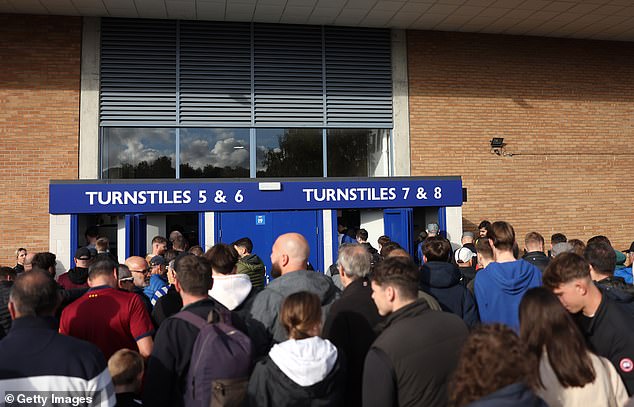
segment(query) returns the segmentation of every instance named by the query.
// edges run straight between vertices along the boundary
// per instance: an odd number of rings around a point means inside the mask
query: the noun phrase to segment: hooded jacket
[[[467,326],[472,327],[479,322],[479,318],[475,301],[472,294],[461,282],[461,274],[459,269],[454,264],[437,261],[429,261],[422,266],[421,275],[421,289],[430,294],[438,301],[443,311],[454,313],[463,319]]]
[[[79,267],[71,268],[68,272],[61,274],[58,278],[58,284],[63,288],[67,290],[74,288],[88,288],[87,277],[88,279],[88,268]]]
[[[288,340],[274,346],[267,357],[256,365],[248,385],[246,406],[336,406],[342,404],[345,384],[343,366],[336,348],[330,341],[315,337],[299,340]]]
[[[516,331],[519,331],[519,304],[525,292],[531,288],[541,286],[541,273],[538,268],[524,260],[501,263],[493,262],[476,274],[474,290],[480,316],[480,320],[484,323],[504,323]]]
[[[515,383],[504,387],[482,398],[467,405],[467,407],[547,407],[549,406],[528,387],[522,383]]]
[[[239,259],[236,265],[237,269],[237,273],[242,274],[248,275],[254,288],[264,288],[265,265],[261,259],[255,254],[251,254]]]
[[[231,275],[214,275],[212,289],[208,291],[210,296],[230,310],[233,311],[243,303],[250,293],[252,289],[252,284],[248,275],[244,274],[235,274]]]
[[[311,292],[319,296],[322,308],[323,316],[327,315],[331,305],[334,301],[340,297],[341,292],[334,284],[330,278],[321,273],[312,271],[300,270],[299,271],[289,272],[275,279],[263,290],[256,296],[251,307],[250,313],[252,318],[264,327],[274,342],[278,343],[287,339],[287,334],[281,325],[278,320],[279,312],[282,302],[288,295],[302,291],[306,291]]]

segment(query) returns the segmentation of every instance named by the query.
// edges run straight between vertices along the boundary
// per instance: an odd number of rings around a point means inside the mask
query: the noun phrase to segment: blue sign
[[[266,225],[266,215],[256,215],[256,225]]]
[[[199,182],[114,183],[110,182],[52,182],[49,186],[49,213],[55,214],[181,212],[286,210],[380,208],[440,206],[462,206],[462,183],[460,177],[421,178],[375,178],[356,180],[340,180],[336,179],[283,181],[252,181],[248,180],[236,182],[224,181],[212,182],[207,180]]]

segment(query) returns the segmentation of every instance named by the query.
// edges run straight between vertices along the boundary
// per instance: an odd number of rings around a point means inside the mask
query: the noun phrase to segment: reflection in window
[[[327,173],[328,177],[363,177],[388,176],[387,153],[387,136],[390,130],[364,129],[328,129],[327,134],[327,154],[328,160]]]
[[[183,128],[180,132],[180,178],[246,178],[250,177],[249,166],[249,133],[249,129],[245,129]]]
[[[175,130],[166,128],[104,128],[103,135],[102,162],[102,177],[109,179],[150,178],[175,178],[176,174],[175,167]]]
[[[258,129],[256,134],[257,140],[257,151],[256,155],[257,165],[257,177],[323,177],[322,129]]]

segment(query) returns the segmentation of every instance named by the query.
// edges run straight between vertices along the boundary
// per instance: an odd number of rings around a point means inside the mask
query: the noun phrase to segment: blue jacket
[[[467,405],[466,407],[547,407],[547,404],[540,398],[529,388],[524,383],[514,383],[498,390],[482,398]]]
[[[450,263],[437,261],[429,261],[422,266],[421,275],[421,289],[435,297],[443,310],[457,315],[463,319],[467,326],[472,327],[479,322],[479,317],[474,298],[469,290],[460,282],[461,274],[459,268]]]
[[[614,276],[623,278],[627,284],[633,284],[633,279],[632,268],[631,266],[627,268],[619,268],[615,269],[614,274]]]
[[[485,268],[479,271],[476,275],[474,286],[474,291],[481,321],[485,323],[503,323],[515,330],[519,331],[519,304],[525,292],[531,288],[541,286],[541,273],[538,268],[524,260],[517,260],[512,262],[500,263],[491,263]]]
[[[147,298],[151,300],[156,292],[160,289],[169,285],[169,284],[166,278],[157,274],[152,274],[150,277],[150,281],[148,286],[143,289],[143,293],[145,294]]]

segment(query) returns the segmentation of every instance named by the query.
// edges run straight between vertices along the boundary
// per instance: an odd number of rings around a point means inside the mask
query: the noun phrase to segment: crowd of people
[[[460,247],[453,247],[433,223],[420,236],[413,255],[387,236],[377,238],[378,250],[371,245],[367,231],[339,229],[338,260],[324,273],[310,269],[308,241],[298,233],[281,234],[270,249],[270,283],[264,265],[247,236],[230,244],[218,243],[205,252],[200,246],[189,247],[180,232],[155,237],[147,257],[131,256],[121,262],[109,251],[109,241],[89,228],[86,246],[76,249],[73,268],[57,276],[55,253],[29,253],[23,248],[16,250],[16,266],[0,267],[0,388],[7,392],[68,392],[73,402],[86,406],[455,406],[616,406],[634,406],[634,299],[632,268],[634,245],[622,252],[614,248],[606,236],[595,236],[585,242],[554,233],[547,251],[543,236],[535,231],[525,235],[522,248],[510,223],[482,221],[477,231],[464,231]]]

